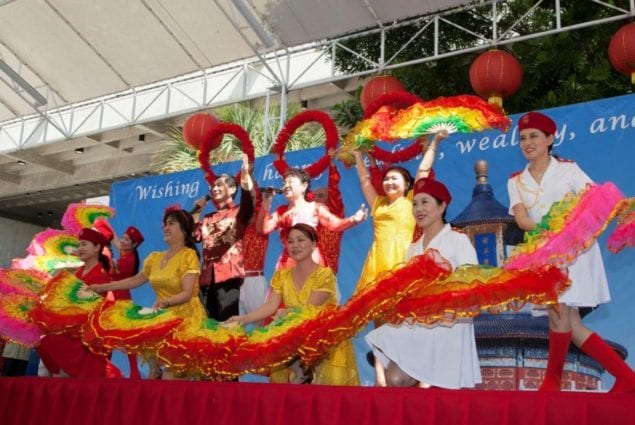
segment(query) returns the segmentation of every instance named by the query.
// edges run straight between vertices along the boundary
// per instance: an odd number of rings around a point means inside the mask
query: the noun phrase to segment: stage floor
[[[0,425],[53,424],[186,424],[190,425],[307,424],[379,424],[468,425],[602,424],[635,424],[635,395],[598,393],[564,392],[559,393],[427,390],[411,388],[333,387],[328,386],[193,382],[189,381],[111,380],[25,377],[21,378],[0,378]]]

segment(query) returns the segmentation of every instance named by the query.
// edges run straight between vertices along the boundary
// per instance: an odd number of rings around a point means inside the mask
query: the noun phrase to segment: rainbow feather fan
[[[274,320],[265,327],[257,328],[252,331],[244,342],[237,347],[228,358],[223,371],[230,376],[238,376],[244,373],[267,373],[269,369],[286,363],[298,355],[299,348],[305,341],[310,328],[316,325],[316,317],[321,314],[328,314],[335,311],[337,307],[333,305],[320,308],[308,307],[301,308],[295,307],[287,310],[287,314]]]
[[[14,259],[12,262],[12,268],[25,269],[34,269],[51,275],[56,271],[61,269],[74,268],[80,267],[83,263],[78,257],[71,255],[64,255],[60,256],[56,255],[27,255],[29,256],[19,259]]]
[[[41,326],[45,333],[52,334],[63,334],[73,337],[80,337],[83,324],[87,321],[89,316],[103,301],[103,297],[88,289],[82,280],[70,273],[62,271],[50,280],[43,292],[39,303],[30,313],[32,319]]]
[[[29,254],[37,256],[43,256],[47,255],[52,256],[65,256],[72,255],[79,246],[79,241],[76,235],[67,231],[52,229],[47,229],[35,235],[27,250]]]
[[[443,129],[451,133],[457,132],[468,133],[493,129],[499,129],[506,132],[512,122],[498,106],[491,104],[476,96],[470,95],[461,95],[452,97],[443,97],[427,102],[417,102],[404,109],[398,109],[391,105],[382,106],[372,116],[357,123],[351,132],[345,137],[342,148],[345,152],[359,149],[366,150],[370,149],[376,141],[392,142],[407,139],[415,139],[426,134],[435,133]]]
[[[231,355],[246,338],[246,333],[242,327],[228,327],[222,326],[216,321],[212,319],[206,319],[198,323],[187,321],[183,322],[175,331],[171,333],[160,347],[157,354],[160,361],[168,366],[171,370],[182,376],[203,376],[218,379],[231,379],[237,376],[230,372],[234,369],[228,366],[228,359]]]
[[[88,320],[82,328],[82,340],[94,353],[108,353],[114,349],[119,349],[131,353],[142,354],[156,351],[167,337],[183,320],[170,311],[164,309],[156,310],[139,306],[128,300],[117,301],[111,300],[105,300],[97,309],[90,314]]]
[[[435,250],[428,250],[424,254],[413,258],[405,264],[396,265],[393,269],[381,273],[374,282],[352,297],[340,308],[333,312],[325,311],[316,318],[305,331],[307,335],[299,350],[303,363],[309,365],[318,363],[332,348],[352,337],[370,321],[379,318],[392,309],[422,282],[428,282],[449,275],[451,271],[451,265]]]
[[[14,293],[25,296],[37,298],[44,288],[48,280],[48,275],[34,269],[0,269],[0,293],[5,294],[10,294]]]
[[[67,231],[78,234],[83,228],[91,228],[96,219],[101,218],[110,218],[114,216],[114,210],[108,206],[96,204],[87,204],[82,202],[69,204],[61,220],[62,227]]]
[[[27,347],[33,347],[39,344],[40,339],[42,335],[38,326],[29,318],[29,312],[37,305],[37,298],[14,293],[9,295],[4,295],[0,304],[0,337],[14,342]]]
[[[450,275],[449,266],[435,250],[430,250],[407,263],[381,275],[374,284],[353,297],[342,307],[331,306],[318,310],[297,309],[281,320],[247,334],[239,334],[232,339],[214,333],[202,339],[193,338],[191,330],[184,332],[188,337],[175,331],[160,351],[160,358],[176,370],[191,374],[195,372],[219,379],[231,378],[250,372],[262,373],[272,367],[282,364],[299,355],[304,364],[317,364],[333,348],[349,338],[374,318],[383,317],[398,323],[414,314],[408,308],[417,306],[421,321],[428,322],[444,317],[448,320],[447,313],[450,309],[454,312],[451,318],[470,317],[479,313],[481,308],[498,311],[512,308],[526,302],[554,303],[559,293],[566,288],[569,279],[556,267],[539,273],[533,272],[513,273],[487,267],[476,267],[468,273],[463,271]],[[404,309],[402,305],[408,301],[413,305]],[[541,281],[534,285],[537,278]]]
[[[583,191],[576,195],[567,196],[561,201],[554,203],[548,212],[533,231],[526,233],[524,242],[516,247],[506,262],[503,266],[506,270],[522,269],[536,269],[548,264],[562,266],[570,262],[591,245],[606,228],[610,222],[622,209],[624,196],[614,184],[609,182],[601,185],[597,184],[591,184]]]
[[[625,247],[631,247],[635,246],[635,198],[630,198],[623,201],[622,211],[619,215],[618,219],[618,223],[616,227],[609,237],[607,244],[610,251],[617,254]]]
[[[384,317],[389,322],[398,324],[408,319],[429,325],[441,322],[452,322],[459,319],[475,317],[483,312],[496,313],[519,310],[525,303],[544,304],[556,304],[558,296],[570,286],[570,281],[565,272],[555,266],[545,266],[535,270],[509,271],[499,268],[476,265],[465,265],[458,268],[449,276],[419,287]]]
[[[557,302],[557,296],[569,286],[569,279],[559,269],[551,267],[546,270],[509,273],[501,269],[484,266],[470,266],[458,269],[449,274],[448,266],[437,251],[432,249],[413,259],[403,267],[381,276],[376,283],[363,292],[354,296],[347,304],[329,317],[319,317],[299,351],[303,362],[308,365],[315,364],[333,347],[351,337],[372,318],[381,318],[386,321],[397,324],[406,319],[412,319],[424,323],[432,323],[443,320],[450,321],[463,317],[474,317],[484,310],[495,311],[514,310],[526,302],[551,303]],[[368,305],[381,307],[369,309]]]
[[[60,269],[67,268],[77,268],[83,264],[81,260],[72,254],[79,246],[79,241],[76,235],[68,231],[52,229],[48,229],[35,235],[27,250],[29,254],[26,258],[16,259],[12,262],[12,267],[25,269],[30,268],[51,274]]]

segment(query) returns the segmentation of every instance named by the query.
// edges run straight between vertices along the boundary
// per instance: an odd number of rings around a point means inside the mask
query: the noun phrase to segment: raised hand
[[[351,218],[354,223],[359,223],[363,221],[367,218],[368,214],[368,209],[363,202],[360,207],[356,212]]]

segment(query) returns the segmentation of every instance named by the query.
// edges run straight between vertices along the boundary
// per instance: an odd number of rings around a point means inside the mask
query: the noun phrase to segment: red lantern
[[[520,86],[522,81],[522,67],[516,58],[512,55],[504,51],[494,49],[480,55],[472,64],[469,72],[471,84],[476,93],[490,102],[502,106],[502,98],[508,97],[514,94]]]
[[[610,61],[613,67],[619,72],[626,75],[630,75],[632,84],[635,84],[635,22],[632,22],[621,27],[613,36],[608,47],[608,53]]]
[[[405,92],[406,90],[401,81],[394,77],[390,76],[378,76],[368,81],[364,86],[360,95],[360,103],[364,111],[371,104],[379,97],[385,94],[396,92]]]
[[[199,150],[202,143],[209,138],[213,128],[221,122],[217,118],[210,114],[206,113],[198,113],[189,117],[185,123],[182,132],[184,140],[192,147],[197,150]],[[212,143],[212,149],[216,148],[221,143],[223,136],[219,135]]]

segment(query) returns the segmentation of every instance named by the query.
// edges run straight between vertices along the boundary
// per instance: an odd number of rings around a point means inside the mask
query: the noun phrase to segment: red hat
[[[100,245],[102,248],[108,244],[107,240],[103,234],[97,231],[90,228],[83,228],[80,232],[78,238],[80,241],[83,240],[90,241],[96,245]]]
[[[529,112],[524,115],[519,119],[518,126],[519,131],[528,128],[532,128],[540,130],[546,134],[549,135],[555,134],[557,129],[556,123],[552,119],[546,115],[539,112],[532,111],[534,112]]]
[[[417,180],[414,186],[414,195],[419,193],[423,193],[428,194],[446,203],[446,206],[450,204],[452,198],[446,186],[442,183],[431,178],[428,177]]]
[[[138,245],[140,245],[144,240],[144,238],[142,234],[137,228],[133,226],[129,226],[124,233],[128,235],[132,241]]]
[[[102,234],[108,242],[112,241],[114,237],[114,232],[112,228],[109,223],[105,219],[100,218],[95,220],[92,227],[95,230]]]

